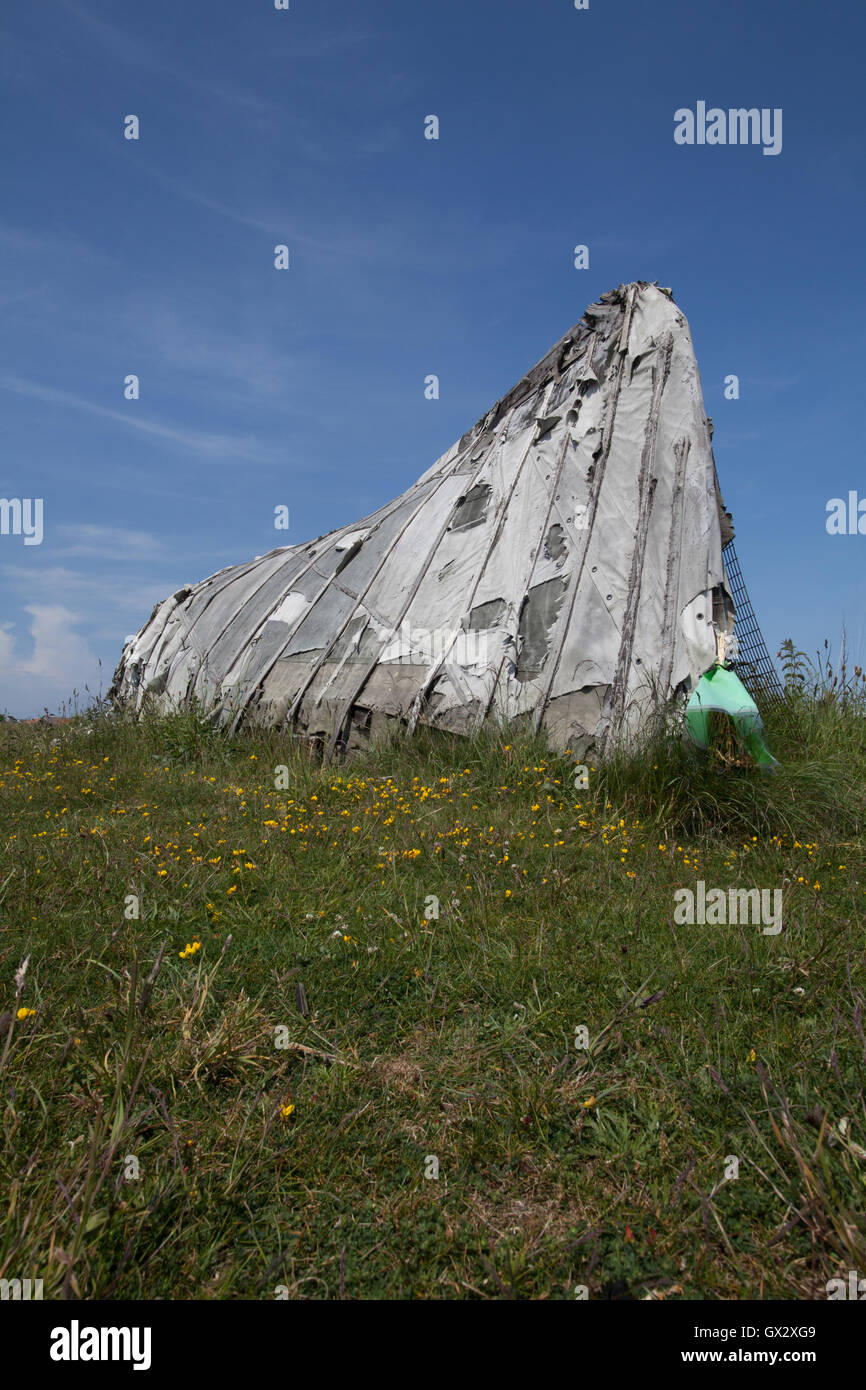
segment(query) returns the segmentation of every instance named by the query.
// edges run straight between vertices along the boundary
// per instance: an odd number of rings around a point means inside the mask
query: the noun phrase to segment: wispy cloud
[[[282,451],[264,448],[251,438],[224,434],[213,434],[185,429],[142,417],[133,408],[128,412],[114,410],[70,393],[19,378],[5,376],[0,378],[0,388],[22,397],[37,399],[59,407],[80,411],[117,423],[176,445],[205,459],[230,459],[267,465],[279,462],[283,456]]]
[[[307,350],[287,350],[287,332],[278,326],[252,325],[247,332],[227,331],[220,315],[221,304],[209,295],[206,301],[185,299],[181,291],[171,295],[132,296],[123,303],[117,317],[117,329],[129,343],[159,362],[160,368],[196,378],[196,399],[206,387],[222,400],[259,403],[266,399],[271,409],[278,407],[281,413],[317,420],[329,397],[330,389]],[[289,382],[294,390],[287,392]]]
[[[371,31],[353,30],[342,27],[316,37],[301,37],[293,32],[290,44],[277,42],[265,48],[249,49],[251,56],[270,59],[277,58],[307,63],[323,58],[332,59],[339,50],[344,50],[372,42],[375,37]]]
[[[138,167],[162,186],[181,198],[242,226],[264,234],[273,244],[284,243],[292,248],[307,247],[311,253],[353,265],[364,262],[389,266],[426,261],[426,254],[421,249],[413,250],[417,245],[417,228],[401,228],[390,222],[378,225],[373,232],[364,235],[356,226],[334,239],[333,232],[340,225],[331,218],[320,217],[322,230],[300,230],[294,213],[280,207],[242,209],[199,190],[187,180],[170,177],[159,167],[139,158]],[[320,160],[321,152],[316,148],[310,152],[313,159]],[[102,131],[97,136],[104,144],[109,142]]]
[[[118,527],[110,527],[87,523],[65,524],[56,527],[61,540],[68,536],[69,542],[53,552],[56,557],[64,559],[86,556],[102,559],[153,560],[168,554],[168,549],[164,542],[149,533]]]
[[[190,66],[174,64],[164,51],[157,51],[147,40],[139,35],[133,37],[126,31],[96,16],[74,0],[59,0],[60,5],[76,18],[115,60],[141,70],[158,74],[161,80],[168,78],[202,96],[262,114],[272,114],[280,109],[275,104],[237,86],[230,82],[215,81],[201,77]]]
[[[141,612],[143,621],[154,604],[170,592],[177,580],[167,564],[162,571],[117,568],[108,574],[95,572],[86,574],[64,565],[42,565],[6,564],[0,567],[0,575],[11,591],[19,595],[27,601],[55,605],[62,599],[75,603],[79,611],[88,614],[87,623],[92,624],[109,611],[114,616],[108,627],[112,634]]]
[[[0,243],[7,251],[46,258],[50,261],[62,256],[65,262],[72,256],[85,258],[94,262],[104,261],[104,255],[72,233],[65,230],[54,232],[23,227],[4,221],[0,223]]]

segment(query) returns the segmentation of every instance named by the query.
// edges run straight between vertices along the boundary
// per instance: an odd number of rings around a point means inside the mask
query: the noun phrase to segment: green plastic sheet
[[[719,665],[704,674],[693,691],[686,708],[686,724],[691,737],[699,747],[706,749],[709,744],[710,713],[714,711],[722,712],[730,716],[747,750],[762,770],[771,770],[779,765],[767,746],[762,720],[755,702],[732,669]]]

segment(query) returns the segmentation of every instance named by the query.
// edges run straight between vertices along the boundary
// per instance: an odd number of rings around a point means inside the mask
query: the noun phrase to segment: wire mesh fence
[[[756,700],[774,701],[784,699],[784,691],[760,630],[749,596],[733,542],[729,542],[722,552],[731,594],[736,608],[735,629],[739,653],[735,668],[738,676]]]

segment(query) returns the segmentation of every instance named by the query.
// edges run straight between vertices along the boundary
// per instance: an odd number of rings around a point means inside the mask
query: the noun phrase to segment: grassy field
[[[793,667],[789,704],[768,714],[769,743],[783,765],[776,777],[695,764],[675,741],[588,771],[589,787],[575,787],[575,760],[516,733],[466,741],[428,734],[331,768],[272,733],[225,740],[192,714],[134,722],[101,712],[58,726],[0,723],[0,1277],[43,1278],[45,1298],[571,1298],[824,1298],[827,1279],[866,1266],[866,1140],[864,994],[866,723],[861,680],[815,688]],[[684,925],[675,921],[675,890],[697,884],[783,890],[783,930],[767,935],[756,925]]]

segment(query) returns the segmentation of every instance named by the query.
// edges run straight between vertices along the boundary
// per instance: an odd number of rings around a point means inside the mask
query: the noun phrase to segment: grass
[[[522,735],[492,732],[471,741],[426,734],[330,769],[273,732],[226,739],[192,714],[134,722],[102,712],[59,726],[0,724],[0,1203],[0,1277],[42,1277],[46,1297],[103,1299],[444,1298],[596,1298],[824,1298],[827,1279],[866,1266],[866,1134],[863,948],[866,713],[859,689],[789,674],[789,702],[767,712],[769,744],[783,766],[774,778],[697,763],[671,738],[589,770],[589,788],[575,790],[575,760]],[[784,930],[772,937],[756,926],[682,926],[674,920],[675,890],[695,883],[784,889]]]

